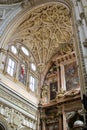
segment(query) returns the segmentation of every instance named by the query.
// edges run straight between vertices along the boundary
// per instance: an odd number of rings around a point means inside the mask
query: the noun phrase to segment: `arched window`
[[[31,69],[34,71],[36,71],[36,67],[34,63],[31,63]]]
[[[17,48],[13,45],[12,44],[11,49],[12,53],[17,54]]]
[[[27,63],[22,61],[21,63],[20,61],[19,70],[19,77],[18,77],[20,82],[21,82],[25,85],[26,85],[27,75]]]
[[[14,76],[15,70],[15,62],[12,58],[8,58],[7,71],[7,72],[10,76]]]
[[[19,82],[17,83],[22,83],[23,85],[28,87],[30,91],[31,90],[33,92],[35,92],[37,88],[38,76],[38,74],[35,61],[34,58],[28,49],[28,48],[23,45],[22,45],[19,43],[15,44],[15,45],[13,44],[9,45],[7,53],[5,68],[6,73],[11,77],[15,77],[12,79],[15,79]]]
[[[21,49],[26,56],[29,56],[29,51],[23,46],[21,46]]]

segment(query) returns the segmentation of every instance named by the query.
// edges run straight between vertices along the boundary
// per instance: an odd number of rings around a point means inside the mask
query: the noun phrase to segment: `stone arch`
[[[55,1],[49,0],[42,1],[44,0],[40,1],[42,2],[38,1],[39,2],[35,3],[35,5],[31,6],[29,10],[29,8],[22,9],[24,10],[20,12],[9,24],[4,32],[2,37],[1,38],[1,45],[3,49],[5,46],[9,41],[9,40],[14,33],[14,32],[17,28],[24,20],[25,18],[26,20],[26,18],[29,14],[30,12],[43,5],[43,4],[46,5],[44,4],[55,3],[61,3],[68,7],[70,11],[72,11],[71,15],[72,13],[72,20],[74,24],[75,22],[74,23],[75,19],[74,17],[75,17],[73,12],[74,12],[73,4],[71,0],[64,0],[66,1],[62,0],[63,1],[59,0],[53,0]],[[74,28],[73,31],[76,32],[75,27],[72,28]],[[44,76],[43,79],[44,81]],[[45,74],[44,75],[45,77]]]
[[[11,130],[11,129],[7,121],[1,116],[0,117],[0,130]]]
[[[71,12],[73,24],[72,27],[73,25],[73,32],[75,32],[75,35],[77,31],[75,21],[76,23],[75,14],[75,9],[73,8],[73,4],[71,0],[64,0],[66,1],[62,0],[63,1],[59,0],[53,0],[55,1],[49,0],[42,1],[44,0],[40,1],[42,2],[38,1],[38,3],[36,3],[29,8],[26,8],[17,15],[9,24],[3,34],[1,38],[1,47],[4,48],[5,46],[9,41],[9,40],[14,33],[17,28],[26,18],[29,14],[30,12],[39,7],[43,5],[44,3],[44,5],[47,4],[54,2],[57,3],[59,2],[65,5],[70,9],[72,10],[70,10]],[[79,42],[80,41],[76,40],[77,38],[77,34],[75,37],[76,44],[75,43],[75,48],[79,49],[78,48],[78,44]],[[43,82],[44,79],[45,73],[42,80]],[[78,53],[78,52],[76,49],[75,51]],[[41,84],[43,84],[42,82]]]
[[[23,21],[26,17],[27,16],[28,16],[31,11],[43,5],[43,4],[46,5],[44,4],[54,3],[58,3],[58,2],[63,4],[67,6],[69,9],[70,11],[72,8],[72,6],[73,4],[71,0],[70,1],[66,0],[67,1],[63,0],[62,1],[60,0],[53,0],[55,1],[49,0],[42,1],[44,0],[41,1],[40,3],[40,1],[36,3],[34,3],[36,4],[31,7],[29,8],[31,9],[27,8],[22,11],[14,18],[13,19],[8,25],[4,31],[2,36],[1,37],[1,47],[2,49],[5,45],[6,44],[8,43],[10,38],[12,35],[13,33],[14,35],[14,32],[21,23],[22,21],[23,23]]]

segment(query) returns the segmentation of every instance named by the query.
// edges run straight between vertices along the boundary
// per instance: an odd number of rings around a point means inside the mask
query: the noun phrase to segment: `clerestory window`
[[[30,76],[30,88],[33,92],[35,89],[35,78],[32,76]]]
[[[38,74],[36,66],[35,61],[32,55],[27,48],[19,43],[16,45],[12,44],[12,45],[9,46],[11,47],[8,47],[7,58],[9,60],[6,60],[6,69],[5,69],[7,73],[8,74],[12,77],[18,81],[18,83],[22,83],[23,85],[28,87],[30,91],[31,90],[33,92],[35,92],[37,88],[38,76]]]
[[[7,72],[10,76],[14,76],[15,68],[15,64],[14,59],[13,61],[10,57],[8,60],[7,71]]]

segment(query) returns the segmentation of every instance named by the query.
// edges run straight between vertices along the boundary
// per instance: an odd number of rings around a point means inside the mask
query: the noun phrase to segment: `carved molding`
[[[6,88],[2,88],[4,87],[0,85],[0,97],[14,105],[20,108],[21,109],[22,109],[28,113],[29,113],[34,116],[36,116],[36,112],[37,108],[34,106],[33,106],[28,102],[24,99],[16,95],[12,92],[9,92],[11,91],[4,89]]]
[[[0,123],[5,129],[6,130],[11,130],[10,126],[6,119],[4,119],[4,118],[1,114],[0,116]]]
[[[29,129],[30,128],[34,128],[35,130],[36,124],[37,121],[30,119],[32,118],[27,117],[21,113],[12,108],[10,108],[5,105],[0,105],[0,114],[1,114],[0,118],[0,122],[5,128],[5,130],[12,130],[9,128],[13,127],[14,128],[18,128],[18,129],[22,127],[25,128],[27,127]]]

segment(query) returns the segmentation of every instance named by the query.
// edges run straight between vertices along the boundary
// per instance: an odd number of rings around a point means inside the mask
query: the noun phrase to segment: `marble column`
[[[82,25],[84,30],[85,38],[86,42],[87,40],[87,26],[84,14],[83,6],[82,5],[81,0],[77,0],[79,13],[80,17],[82,21]]]
[[[84,16],[82,20],[82,25],[83,25],[84,33],[85,34],[85,42],[87,42],[87,25],[86,25],[86,22],[84,18]],[[87,44],[87,43],[86,44]]]
[[[43,118],[42,123],[42,129],[45,130],[46,130],[45,120]]]
[[[64,104],[62,108],[63,120],[63,130],[67,130],[67,125],[65,112],[64,108]]]
[[[78,1],[74,3],[75,8],[75,12],[77,24],[80,36],[80,39],[82,43],[85,43],[85,41],[87,33],[85,32],[87,32],[86,28],[86,24],[83,18],[83,21],[82,18],[83,14],[82,16],[83,12],[83,8],[82,10],[81,2],[78,0],[76,0]],[[82,30],[82,28],[83,28],[83,29]]]
[[[79,21],[81,20],[79,13],[79,9],[77,3],[75,1],[75,10],[76,20]]]
[[[58,126],[58,130],[62,130],[62,126],[63,126],[62,122],[62,118],[60,114],[59,118],[58,122],[59,120]]]
[[[87,47],[84,47],[85,42],[84,44],[85,41],[84,40],[85,38],[82,26],[80,25],[78,25],[79,34],[81,42],[81,46],[84,60],[86,72],[87,74]]]
[[[78,22],[78,29],[80,41],[79,44],[80,51],[81,59],[80,63],[81,61],[81,67],[82,65],[81,69],[82,67],[82,76],[80,77],[84,77],[81,79],[83,79],[82,83],[83,81],[82,90],[82,95],[83,93],[87,94],[87,47],[83,46],[86,44],[84,31],[83,26],[81,22]]]
[[[46,117],[45,110],[44,108],[42,111],[42,130],[46,130],[46,123],[45,125],[46,122],[45,121]]]
[[[77,25],[78,23],[78,27],[79,37],[82,44],[86,41],[85,40],[84,30],[83,30],[81,21],[78,21]]]
[[[82,5],[81,0],[77,0],[78,7],[80,16],[83,15],[84,10],[83,9]]]
[[[57,77],[58,89],[58,93],[60,91],[60,87],[61,83],[60,82],[60,70],[58,66],[57,71]]]
[[[61,88],[62,90],[66,90],[66,85],[65,78],[65,74],[64,65],[62,64],[60,65],[61,69]]]

